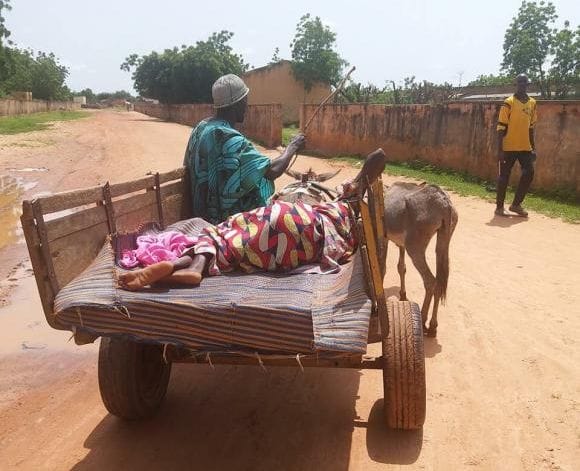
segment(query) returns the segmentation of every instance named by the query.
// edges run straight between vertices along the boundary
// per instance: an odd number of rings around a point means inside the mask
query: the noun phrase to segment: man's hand
[[[303,148],[304,148],[305,144],[305,135],[301,133],[300,133],[293,137],[288,146],[287,149],[292,155]]]

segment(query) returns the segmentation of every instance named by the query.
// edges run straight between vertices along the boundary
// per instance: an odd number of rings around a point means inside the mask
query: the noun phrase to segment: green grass
[[[82,111],[55,111],[53,112],[47,112],[5,117],[0,117],[0,134],[7,135],[44,130],[50,127],[53,122],[74,120],[86,117],[89,113]]]
[[[299,131],[298,127],[296,125],[292,125],[290,126],[284,127],[282,131],[282,144],[284,147],[288,146],[288,145],[290,141]]]
[[[439,185],[445,189],[456,193],[462,196],[473,196],[495,202],[495,182],[491,182],[462,173],[446,169],[442,169],[421,161],[412,161],[401,163],[388,163],[384,172],[390,175],[407,177]],[[561,218],[568,222],[580,223],[580,202],[571,190],[561,189],[549,193],[536,191],[528,193],[525,200],[525,207],[548,216]],[[362,166],[362,160],[357,157],[339,157],[334,160],[348,163],[357,167]],[[513,199],[513,189],[509,187],[506,199],[507,203]]]

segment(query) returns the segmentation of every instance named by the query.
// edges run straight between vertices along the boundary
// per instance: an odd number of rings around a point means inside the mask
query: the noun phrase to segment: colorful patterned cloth
[[[184,165],[188,168],[191,181],[191,194],[194,216],[202,218],[214,224],[224,221],[228,217],[239,212],[246,211],[265,205],[274,192],[274,183],[264,176],[271,164],[270,159],[257,151],[253,144],[227,122],[217,118],[209,118],[202,121],[193,129],[185,152]]]
[[[310,206],[301,202],[291,203],[277,201],[270,205],[234,215],[219,225],[207,227],[196,237],[192,237],[189,251],[179,244],[185,240],[181,238],[176,245],[180,254],[210,254],[209,274],[214,275],[235,270],[250,272],[258,270],[275,271],[283,271],[290,270],[302,265],[319,262],[324,269],[338,269],[340,263],[346,261],[356,248],[356,241],[351,223],[351,211],[346,203],[338,202]],[[120,262],[138,260],[143,267],[154,262],[154,256],[139,256],[137,252],[147,254],[151,251],[142,244],[151,241],[140,236],[137,240],[138,249],[125,253]],[[155,245],[162,241],[171,242],[173,238],[161,233],[156,236],[152,247],[155,254],[164,253]]]

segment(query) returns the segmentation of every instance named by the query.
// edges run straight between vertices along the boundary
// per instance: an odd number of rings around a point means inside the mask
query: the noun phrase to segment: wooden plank
[[[118,232],[136,231],[142,224],[150,222],[158,222],[158,212],[156,203],[154,203],[149,205],[140,207],[130,211],[125,212],[125,214],[119,215],[117,217],[116,223]]]
[[[40,248],[44,263],[47,269],[48,278],[52,289],[52,292],[56,294],[60,290],[50,253],[47,231],[42,212],[42,209],[38,200],[34,200],[32,204],[32,212],[35,220],[40,243]]]
[[[41,212],[43,215],[93,203],[93,204],[102,199],[102,187],[100,186],[83,189],[73,190],[55,194],[50,196],[36,198],[36,200],[40,206]]]
[[[164,221],[167,226],[181,220],[186,219],[182,217],[184,211],[183,204],[183,200],[182,196],[178,194],[162,199],[163,210],[164,214]]]
[[[30,259],[31,261],[36,282],[44,313],[48,323],[52,328],[59,329],[64,329],[57,323],[57,319],[53,315],[53,304],[55,295],[49,282],[47,266],[44,262],[40,246],[40,241],[34,219],[31,201],[24,201],[21,219],[22,226]]]
[[[113,201],[113,205],[117,218],[125,214],[136,211],[140,209],[151,205],[156,203],[155,196],[155,192],[148,192],[128,197],[124,199]]]
[[[107,221],[107,217],[104,204],[96,207],[82,210],[69,215],[54,219],[46,222],[48,238],[49,242],[59,238],[82,230]]]
[[[107,222],[103,222],[80,231],[75,232],[55,240],[50,243],[50,256],[58,282],[62,286],[66,285],[86,268],[95,258],[105,241],[108,234],[108,226]]]
[[[383,278],[380,263],[378,259],[377,248],[372,220],[368,206],[364,201],[360,201],[360,212],[363,224],[364,240],[363,244],[366,244],[371,275],[371,280],[374,291],[381,328],[381,333],[385,339],[388,334],[389,328],[387,308],[383,284]]]
[[[182,167],[175,169],[168,172],[162,173],[159,174],[160,182],[162,184],[173,180],[182,179],[186,174],[186,169],[185,167]]]
[[[372,218],[377,245],[377,253],[381,268],[381,272],[385,277],[386,271],[386,253],[387,241],[385,237],[384,212],[384,197],[382,180],[379,176],[369,187],[369,203],[372,203],[371,208]]]
[[[159,173],[155,173],[155,189],[159,223],[162,229],[166,228],[165,227],[163,212],[162,198],[161,195],[160,178]]]
[[[112,203],[112,199],[110,189],[110,185],[108,181],[103,187],[103,195],[104,205],[106,212],[109,231],[109,234],[113,234],[116,233],[116,222],[115,211]]]
[[[174,195],[183,194],[183,182],[181,181],[177,181],[160,187],[161,199]]]
[[[116,197],[131,193],[153,187],[155,183],[155,179],[154,175],[149,175],[144,177],[126,182],[119,183],[110,185],[111,197]]]

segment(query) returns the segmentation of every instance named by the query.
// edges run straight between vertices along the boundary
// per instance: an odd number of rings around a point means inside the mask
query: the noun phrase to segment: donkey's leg
[[[425,252],[429,241],[425,242],[418,238],[407,242],[406,247],[414,265],[420,274],[422,278],[425,290],[425,295],[423,304],[421,310],[424,329],[426,326],[430,306],[434,293],[436,280],[426,261]]]
[[[397,267],[400,278],[400,289],[399,298],[402,302],[407,300],[406,294],[405,279],[406,270],[405,259],[405,247],[400,245],[399,250],[399,258]]]
[[[437,319],[437,315],[440,298],[439,294],[436,289],[434,296],[434,303],[433,307],[432,316],[426,334],[431,337],[435,337],[437,334],[437,328],[438,324]]]

